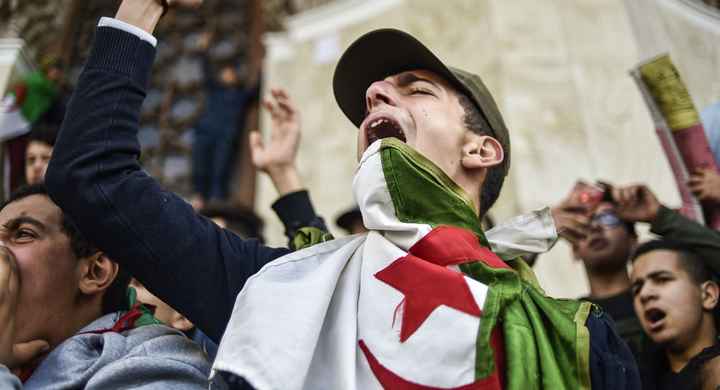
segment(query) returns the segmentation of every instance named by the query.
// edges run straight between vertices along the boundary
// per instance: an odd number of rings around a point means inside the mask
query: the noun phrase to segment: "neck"
[[[676,373],[682,370],[692,358],[696,356],[705,349],[715,344],[717,337],[717,332],[715,326],[715,322],[711,313],[704,313],[698,330],[695,332],[690,332],[693,334],[688,336],[688,345],[675,348],[671,347],[666,349],[666,354],[671,370]]]
[[[353,190],[363,216],[365,226],[371,230],[395,232],[402,235],[407,235],[409,231],[418,231],[418,226],[427,225],[434,227],[441,225],[449,225],[469,230],[475,233],[483,245],[487,245],[478,217],[478,211],[475,204],[463,189],[435,164],[410,147],[394,138],[386,138],[380,143],[375,143],[365,151],[353,182]],[[389,226],[390,220],[379,215],[392,214],[392,219],[404,225],[407,231],[396,226]],[[373,212],[383,210],[382,213]]]
[[[81,304],[69,312],[62,313],[63,320],[57,329],[57,331],[49,341],[51,348],[54,348],[66,340],[74,335],[84,327],[102,316],[101,303],[99,302],[96,304]]]
[[[479,217],[480,213],[485,212],[480,209],[480,191],[483,185],[478,185],[478,183],[484,183],[485,172],[479,172],[475,175],[468,175],[463,169],[452,176],[452,180],[463,190],[467,197],[467,198],[471,200],[475,211]]]
[[[630,290],[631,283],[625,267],[612,272],[603,272],[593,271],[587,268],[586,269],[590,286],[590,297],[600,299],[614,296]]]

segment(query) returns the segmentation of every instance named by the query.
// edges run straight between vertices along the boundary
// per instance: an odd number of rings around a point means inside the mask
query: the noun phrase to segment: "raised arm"
[[[613,197],[618,205],[618,215],[625,220],[650,223],[651,231],[663,237],[690,245],[700,256],[715,273],[720,275],[720,233],[707,227],[697,223],[662,205],[650,189],[642,185],[635,185],[613,189]]]
[[[288,249],[272,249],[264,247],[254,240],[244,240],[199,215],[181,198],[161,188],[157,182],[143,171],[138,161],[140,147],[137,137],[139,114],[155,53],[152,32],[163,11],[155,0],[124,0],[114,20],[106,18],[101,20],[90,56],[76,87],[47,172],[46,181],[51,197],[90,239],[128,270],[152,292],[185,315],[214,340],[218,341],[229,317],[237,294],[248,277],[269,261],[286,253]]]
[[[285,232],[291,246],[299,229],[304,228],[316,228],[327,233],[327,228],[323,219],[316,214],[308,192],[304,188],[297,169],[296,160],[301,134],[301,123],[300,114],[291,98],[284,89],[272,89],[270,98],[264,99],[262,103],[264,108],[271,116],[271,133],[268,141],[264,142],[260,133],[256,131],[250,132],[250,147],[253,163],[256,168],[269,176],[279,195],[278,199],[273,203],[272,207],[282,222],[285,228]]]

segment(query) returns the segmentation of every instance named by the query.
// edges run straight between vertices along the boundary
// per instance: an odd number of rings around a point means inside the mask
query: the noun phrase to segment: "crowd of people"
[[[270,177],[279,195],[272,207],[286,228],[287,248],[269,248],[261,238],[262,222],[252,211],[206,201],[227,197],[229,148],[235,137],[231,120],[253,92],[240,88],[235,68],[205,69],[210,105],[200,121],[192,199],[187,200],[162,188],[139,164],[139,117],[159,37],[152,36],[156,25],[172,3],[198,5],[198,1],[123,0],[114,18],[101,18],[91,52],[61,124],[38,120],[24,141],[25,185],[14,191],[0,207],[0,368],[0,388],[72,388],[389,389],[714,389],[720,387],[720,284],[720,234],[663,204],[648,186],[577,182],[557,204],[496,223],[489,216],[510,167],[510,133],[491,95],[477,75],[447,65],[413,36],[395,29],[374,30],[360,37],[345,50],[334,73],[333,89],[339,108],[358,129],[358,168],[353,182],[354,204],[336,222],[349,235],[336,239],[316,212],[295,164],[302,131],[299,110],[285,89],[272,89],[262,105],[272,120],[268,141],[257,132],[249,133],[253,166]],[[555,299],[545,294],[527,262],[539,261],[558,239],[567,240],[586,270],[590,294],[577,300]],[[720,205],[720,173],[704,169],[691,175],[689,186],[698,199]],[[638,224],[647,224],[654,238],[641,241],[637,231]]]

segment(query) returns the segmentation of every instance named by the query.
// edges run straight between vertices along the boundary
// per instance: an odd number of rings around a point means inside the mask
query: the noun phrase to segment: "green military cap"
[[[484,127],[488,129],[490,134],[499,141],[503,148],[505,159],[503,164],[506,175],[510,166],[510,144],[509,133],[501,114],[492,96],[478,75],[446,65],[417,39],[405,32],[395,29],[378,29],[365,34],[352,43],[341,56],[333,76],[333,90],[337,103],[346,116],[359,128],[365,116],[365,98],[368,87],[374,82],[395,74],[410,70],[419,69],[429,70],[442,77],[470,99],[478,108],[484,121]]]

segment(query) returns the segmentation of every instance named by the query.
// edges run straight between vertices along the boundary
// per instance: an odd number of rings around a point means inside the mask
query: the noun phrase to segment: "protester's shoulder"
[[[210,366],[207,357],[200,346],[185,336],[181,332],[164,325],[146,325],[126,332],[125,336],[127,348],[126,356],[131,357],[149,357],[157,359],[175,360],[189,364],[209,375]]]

